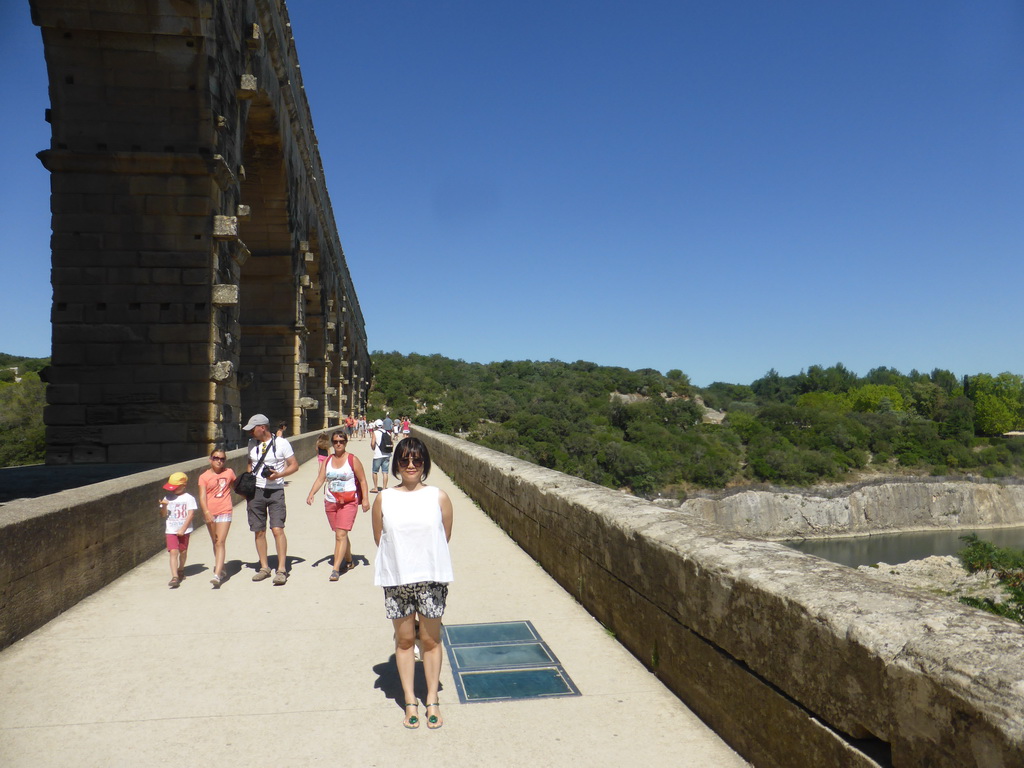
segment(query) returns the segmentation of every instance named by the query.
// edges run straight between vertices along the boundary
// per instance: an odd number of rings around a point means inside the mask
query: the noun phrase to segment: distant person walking
[[[390,433],[393,428],[393,421],[388,413],[386,415],[381,424],[384,430]]]
[[[445,609],[449,583],[454,580],[449,548],[453,519],[452,502],[440,488],[424,485],[432,465],[427,448],[417,437],[401,440],[395,451],[396,464],[391,472],[402,480],[397,487],[383,490],[374,502],[372,516],[374,540],[378,547],[375,563],[375,584],[384,590],[386,617],[393,622],[396,643],[395,658],[404,696],[404,724],[406,728],[419,728],[418,707],[414,693],[415,643],[419,639],[427,688],[426,707],[427,728],[436,729],[443,725],[439,707],[439,682],[442,663],[441,620]]]
[[[411,431],[411,423],[408,417],[403,419],[401,426],[401,431],[403,436],[408,436]]]
[[[254,534],[260,568],[252,578],[253,581],[263,581],[271,576],[266,535],[268,524],[274,536],[278,561],[273,585],[284,585],[287,580],[287,541],[284,529],[287,514],[283,478],[297,471],[299,467],[292,448],[285,438],[274,435],[269,428],[269,420],[264,414],[255,414],[242,429],[251,432],[251,438],[248,448],[248,471],[252,472],[254,467],[263,459],[263,463],[256,475],[256,492],[254,497],[248,501],[247,512],[250,529]]]
[[[379,492],[382,488],[387,489],[391,455],[393,451],[393,441],[390,433],[383,428],[383,421],[378,419],[374,424],[374,428],[371,432],[371,447],[373,451],[372,474],[374,487],[372,492]],[[383,486],[379,485],[377,478],[378,472],[381,473]]]
[[[318,463],[321,465],[329,459],[331,443],[328,433],[324,432],[318,436],[316,444]]]
[[[178,588],[184,577],[184,571],[190,535],[193,530],[193,519],[197,504],[195,498],[186,492],[187,474],[180,472],[171,474],[167,483],[163,485],[164,495],[160,501],[160,512],[165,521],[165,537],[169,558],[171,577],[168,586],[172,589]]]
[[[351,542],[348,534],[353,528],[359,505],[365,513],[370,509],[369,496],[364,468],[358,458],[347,452],[348,436],[339,430],[330,435],[334,452],[321,467],[306,500],[307,505],[312,505],[315,494],[326,484],[324,496],[325,510],[330,527],[335,533],[335,547],[332,571],[328,580],[338,581],[340,574],[354,567],[351,550]]]
[[[226,539],[231,525],[233,506],[232,492],[236,477],[234,471],[226,465],[226,452],[221,448],[217,448],[210,455],[211,467],[199,477],[199,504],[204,516],[213,547],[215,561],[213,577],[211,583],[215,589],[219,589],[226,577],[224,570],[226,550]]]

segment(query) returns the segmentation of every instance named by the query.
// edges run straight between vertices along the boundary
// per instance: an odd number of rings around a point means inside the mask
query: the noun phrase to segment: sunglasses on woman
[[[223,456],[210,456],[211,460],[216,461],[225,461],[227,457]]]
[[[403,457],[397,460],[400,466],[412,466],[416,468],[423,467],[424,461],[422,457]]]
[[[348,442],[345,440],[332,440],[333,445],[334,444],[345,444]]]

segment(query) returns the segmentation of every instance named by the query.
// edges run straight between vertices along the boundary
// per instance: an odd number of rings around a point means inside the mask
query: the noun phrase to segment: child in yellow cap
[[[170,560],[171,579],[167,585],[172,589],[177,588],[184,578],[184,571],[190,534],[193,529],[192,523],[195,511],[198,506],[195,498],[185,491],[188,479],[185,473],[177,472],[172,474],[163,489],[167,492],[160,501],[161,516],[165,518],[165,534]]]

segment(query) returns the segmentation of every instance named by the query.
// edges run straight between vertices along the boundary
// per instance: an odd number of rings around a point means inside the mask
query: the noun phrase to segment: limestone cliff
[[[852,487],[848,492],[748,490],[717,498],[692,498],[681,504],[681,512],[758,538],[775,539],[822,537],[919,530],[997,527],[1024,524],[1024,484],[961,481],[921,480],[885,482]]]

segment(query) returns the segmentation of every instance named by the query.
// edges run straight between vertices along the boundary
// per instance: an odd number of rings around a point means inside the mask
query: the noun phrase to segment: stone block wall
[[[1024,766],[1024,627],[952,602],[877,583],[850,569],[766,541],[745,537],[689,516],[453,438],[418,428],[413,432],[428,444],[433,460],[595,617],[741,754],[758,766]]]
[[[287,422],[293,434],[328,424],[327,386],[343,392],[349,409],[363,411],[370,370],[365,328],[334,220],[285,5],[275,0],[168,2],[141,0],[30,0],[33,22],[41,28],[49,81],[52,144],[38,155],[51,174],[53,311],[52,366],[42,374],[48,383],[47,463],[165,462],[204,454],[214,443],[241,444],[243,420],[256,411]],[[337,317],[331,334],[315,333],[330,312]],[[330,347],[346,348],[346,354],[330,358]],[[321,379],[308,376],[318,365]]]
[[[157,502],[162,492],[161,487],[173,471],[186,471],[193,494],[199,475],[209,467],[209,459],[201,458],[32,499],[17,500],[0,506],[0,650],[21,638],[165,548],[162,525]],[[315,456],[318,431],[288,439],[300,463]],[[228,465],[238,474],[245,470],[245,449],[228,452]]]

